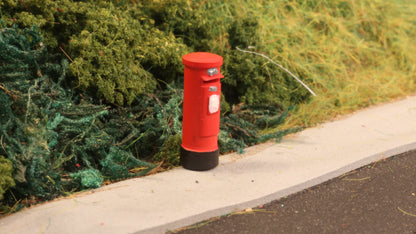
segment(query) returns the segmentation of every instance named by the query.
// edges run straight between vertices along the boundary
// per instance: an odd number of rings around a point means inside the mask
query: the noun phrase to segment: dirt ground
[[[194,225],[170,232],[173,233],[295,233],[416,233],[416,151],[413,151],[382,160],[350,172],[319,185],[267,204],[240,212],[236,212],[204,221]]]

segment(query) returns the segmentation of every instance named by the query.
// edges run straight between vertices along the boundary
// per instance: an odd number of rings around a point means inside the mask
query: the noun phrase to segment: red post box
[[[223,63],[223,58],[215,54],[203,52],[195,52],[183,56],[183,62],[185,66],[184,77],[183,122],[181,152],[180,157],[182,166],[187,169],[200,171],[212,169],[218,165],[219,150],[218,145],[218,137],[220,121],[220,109],[221,87],[220,79],[224,77],[220,72],[220,67]]]

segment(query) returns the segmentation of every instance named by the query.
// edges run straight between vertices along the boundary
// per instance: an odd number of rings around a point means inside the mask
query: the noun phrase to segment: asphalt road
[[[416,150],[395,156],[371,164],[345,174],[324,183],[261,206],[247,209],[243,211],[231,213],[170,232],[187,234],[194,233],[202,234],[207,233],[379,233],[416,233]]]

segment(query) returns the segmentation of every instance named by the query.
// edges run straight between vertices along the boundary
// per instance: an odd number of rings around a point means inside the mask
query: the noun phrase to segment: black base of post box
[[[211,152],[197,152],[189,151],[181,147],[180,158],[180,162],[183,167],[190,170],[198,171],[202,171],[209,170],[214,168],[218,165],[219,161],[219,150],[218,150]]]

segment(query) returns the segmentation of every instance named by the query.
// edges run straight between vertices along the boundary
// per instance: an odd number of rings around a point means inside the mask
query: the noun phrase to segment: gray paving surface
[[[0,233],[163,233],[168,230],[192,224],[201,220],[266,203],[320,183],[372,162],[416,148],[416,97],[412,96],[403,100],[366,109],[339,120],[321,125],[284,138],[281,143],[269,143],[249,148],[243,155],[231,154],[220,157],[220,165],[215,169],[204,172],[196,172],[178,168],[163,173],[125,181],[106,186],[96,190],[79,194],[40,205],[0,219]]]

